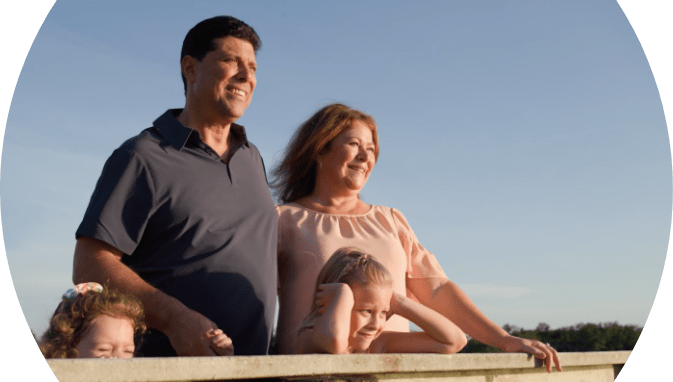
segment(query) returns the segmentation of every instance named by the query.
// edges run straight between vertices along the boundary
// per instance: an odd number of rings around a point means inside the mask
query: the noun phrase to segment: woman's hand
[[[543,359],[548,372],[551,372],[553,363],[558,371],[562,371],[557,352],[553,347],[536,340],[526,339],[513,336],[510,335],[503,340],[503,347],[500,349],[506,352],[516,352],[527,353],[539,359]]]
[[[544,359],[547,367],[547,371],[551,372],[552,364],[556,365],[557,370],[562,371],[556,351],[550,346],[537,341],[512,336],[487,318],[458,286],[447,279],[429,278],[410,278],[407,283],[408,287],[421,303],[439,312],[457,325],[466,333],[476,340],[506,352],[520,352],[527,353],[539,359]]]
[[[351,302],[353,297],[352,291],[348,285],[344,283],[329,283],[327,284],[322,284],[318,286],[318,291],[315,296],[315,303],[319,308],[318,313],[322,315],[335,297],[343,295],[350,296]]]

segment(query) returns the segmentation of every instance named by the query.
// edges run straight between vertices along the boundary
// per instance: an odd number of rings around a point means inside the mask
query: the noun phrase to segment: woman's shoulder
[[[307,218],[310,212],[310,211],[299,205],[295,203],[291,202],[286,204],[281,205],[277,205],[276,208],[278,214],[279,224],[284,225],[291,223],[293,224],[299,221],[301,221]]]
[[[412,230],[403,214],[398,210],[392,207],[383,206],[379,205],[372,205],[372,211],[375,211],[386,217],[392,224],[396,228],[401,231],[407,231]]]
[[[380,205],[370,205],[368,204],[366,209],[363,213],[353,214],[345,214],[324,212],[313,209],[296,202],[292,202],[285,204],[276,206],[279,215],[286,214],[295,214],[299,213],[304,214],[310,214],[315,216],[319,216],[350,219],[354,217],[371,215],[378,212],[388,215],[392,214],[395,210],[392,208]]]
[[[279,216],[281,216],[285,214],[293,214],[298,212],[307,211],[309,211],[307,209],[296,203],[292,202],[290,202],[290,203],[278,205],[277,204],[276,209],[278,212]]]
[[[404,215],[398,210],[392,207],[372,204],[367,211],[361,214],[354,215],[342,214],[326,213],[314,210],[295,202],[291,202],[286,204],[277,206],[279,218],[290,219],[300,219],[304,217],[311,216],[320,219],[345,219],[350,220],[359,217],[372,217],[378,220],[384,219],[390,223],[391,225],[403,230],[409,230],[411,229]]]
[[[384,213],[389,216],[394,218],[396,220],[401,220],[406,222],[406,220],[401,212],[395,208],[381,205],[372,205],[372,210],[374,211],[378,211]]]

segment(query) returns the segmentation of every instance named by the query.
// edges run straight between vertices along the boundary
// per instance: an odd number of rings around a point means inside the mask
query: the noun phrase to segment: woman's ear
[[[322,169],[322,164],[324,157],[328,150],[327,148],[324,148],[317,154],[316,159],[316,166],[318,170]]]

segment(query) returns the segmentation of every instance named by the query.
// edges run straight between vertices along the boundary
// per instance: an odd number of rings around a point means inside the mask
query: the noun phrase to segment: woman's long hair
[[[295,201],[311,194],[315,187],[318,156],[328,151],[333,140],[344,131],[350,128],[354,121],[362,121],[371,129],[373,141],[375,146],[375,161],[379,157],[379,147],[376,123],[371,116],[340,103],[334,103],[320,109],[296,130],[284,151],[280,163],[273,169],[271,187],[280,203],[284,204]]]
[[[323,267],[318,276],[316,282],[314,295],[318,293],[320,284],[339,283],[344,283],[350,286],[357,285],[377,284],[380,285],[392,285],[392,277],[388,270],[379,262],[370,255],[357,248],[349,247],[345,247],[337,250],[330,258]],[[299,327],[299,331],[313,326],[315,320],[318,316],[319,307],[314,298],[312,305],[311,310]]]

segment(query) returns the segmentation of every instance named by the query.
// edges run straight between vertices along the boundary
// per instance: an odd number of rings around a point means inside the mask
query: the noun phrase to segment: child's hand
[[[407,297],[396,292],[393,292],[390,303],[390,308],[387,317],[388,320],[392,315],[396,314],[399,314],[401,305]]]
[[[205,338],[211,339],[210,348],[219,356],[234,356],[234,348],[232,340],[220,329],[212,329],[205,333]]]
[[[326,309],[334,298],[335,297],[343,293],[349,293],[352,297],[352,291],[348,285],[344,283],[330,283],[328,284],[322,284],[318,286],[318,291],[315,296],[315,303],[319,308],[318,313],[320,314],[324,313]]]

